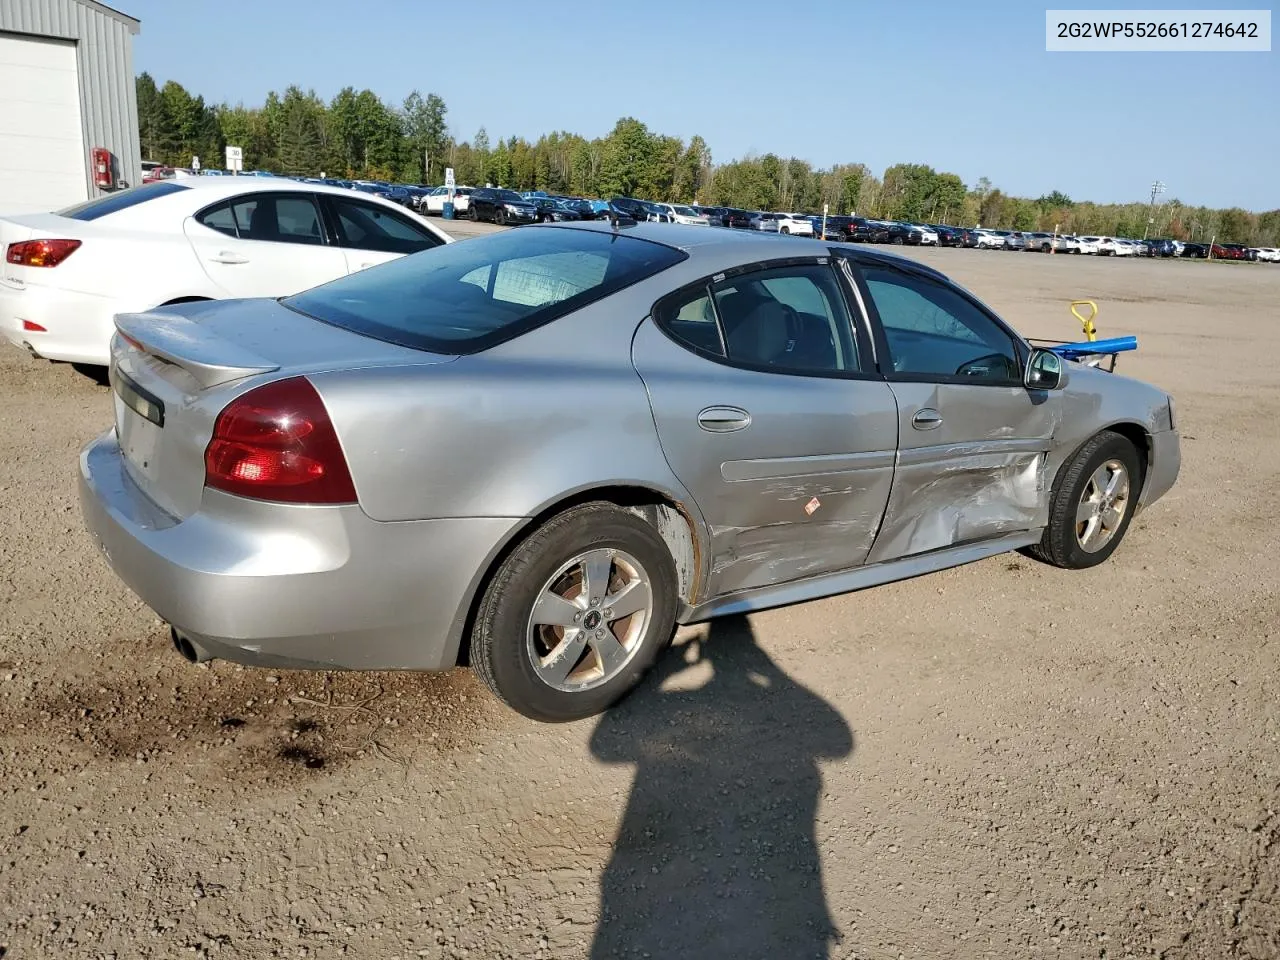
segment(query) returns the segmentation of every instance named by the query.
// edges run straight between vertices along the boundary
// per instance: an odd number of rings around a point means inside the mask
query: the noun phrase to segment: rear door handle
[[[708,432],[723,433],[732,432],[743,429],[749,426],[751,422],[751,415],[745,410],[737,407],[727,406],[714,406],[703,409],[698,415],[698,422],[700,427]]]
[[[243,256],[230,251],[222,251],[210,258],[212,262],[227,264],[244,264],[249,262],[249,258]]]
[[[914,428],[918,430],[930,430],[939,427],[943,421],[941,414],[935,409],[931,408],[922,408],[914,414],[911,421]]]

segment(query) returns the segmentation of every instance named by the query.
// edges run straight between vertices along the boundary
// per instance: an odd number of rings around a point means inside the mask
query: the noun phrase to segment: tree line
[[[915,163],[894,164],[877,177],[865,164],[854,162],[818,169],[806,160],[766,153],[715,164],[705,139],[696,135],[687,140],[657,133],[633,117],[620,118],[608,135],[591,139],[568,131],[546,133],[532,143],[523,137],[491,138],[482,126],[469,142],[451,133],[442,97],[413,91],[397,106],[369,91],[346,87],[328,101],[292,85],[281,94],[270,91],[261,107],[207,103],[172,79],[159,86],[147,72],[136,79],[141,145],[144,159],[185,167],[198,155],[204,167],[222,167],[226,144],[242,146],[244,168],[294,175],[373,179],[416,184],[441,184],[446,167],[453,167],[458,184],[486,184],[591,197],[633,196],[651,200],[788,211],[860,215],[874,218],[1090,235],[1167,236],[1182,240],[1233,242],[1280,247],[1280,209],[1263,213],[1186,205],[1175,199],[1156,205],[1077,202],[1057,190],[1034,199],[1007,195],[984,178],[967,186],[958,175]]]

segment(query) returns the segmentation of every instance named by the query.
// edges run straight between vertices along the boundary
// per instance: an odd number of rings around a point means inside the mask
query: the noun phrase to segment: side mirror
[[[1060,355],[1048,350],[1033,349],[1024,374],[1024,385],[1029,390],[1055,390],[1061,386],[1063,377],[1063,361]]]

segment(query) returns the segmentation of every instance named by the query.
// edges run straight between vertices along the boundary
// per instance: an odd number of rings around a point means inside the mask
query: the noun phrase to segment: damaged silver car
[[[81,452],[81,500],[87,524],[121,578],[171,626],[174,645],[191,661],[220,657],[268,667],[437,670],[468,662],[502,701],[537,720],[564,721],[599,713],[632,688],[671,639],[675,625],[824,597],[1021,549],[1059,567],[1089,568],[1115,552],[1135,514],[1171,489],[1181,462],[1173,401],[1162,390],[1030,344],[973,296],[925,265],[848,244],[617,221],[525,227],[409,256],[285,298],[174,305],[117,319],[111,367],[116,424]]]

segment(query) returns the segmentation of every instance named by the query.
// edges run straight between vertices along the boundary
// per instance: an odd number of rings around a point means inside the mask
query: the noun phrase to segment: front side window
[[[895,373],[921,378],[1005,385],[1021,382],[1021,369],[1014,343],[1004,329],[969,300],[945,285],[920,276],[876,265],[866,265],[861,268],[886,336]]]
[[[515,230],[473,238],[385,263],[286,298],[281,303],[310,317],[374,338],[414,348],[454,354],[478,352],[594,302],[682,261],[688,255],[667,245],[587,230]]]
[[[832,270],[829,266],[813,264],[775,268],[746,274],[687,291],[664,304],[654,313],[658,323],[676,340],[704,355],[722,358],[731,363],[777,373],[817,374],[858,371],[859,361],[848,311]]]
[[[336,222],[340,243],[346,247],[390,253],[409,254],[442,245],[443,240],[396,211],[384,209],[380,205],[339,197],[330,197],[326,202],[330,203]]]

